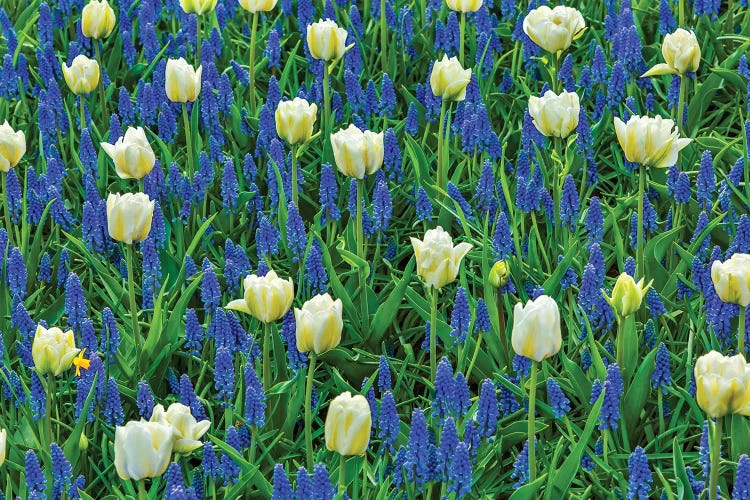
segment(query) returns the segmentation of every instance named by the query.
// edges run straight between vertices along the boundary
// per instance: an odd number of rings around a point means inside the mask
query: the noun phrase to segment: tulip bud
[[[492,286],[496,288],[504,287],[507,283],[509,278],[509,268],[507,262],[502,260],[498,260],[493,266],[490,271],[489,277],[489,281]]]
[[[346,30],[339,27],[333,20],[327,19],[310,24],[307,27],[306,37],[309,51],[313,58],[325,61],[331,61],[336,60],[343,56],[346,50],[346,41],[348,34]]]
[[[686,147],[693,139],[685,138],[679,138],[679,133],[673,120],[669,119],[664,119],[660,116],[652,117],[632,115],[626,124],[615,116],[614,121],[616,134],[621,147],[628,161],[639,164],[645,167],[667,168],[677,163],[679,151]]]
[[[114,145],[105,142],[100,143],[102,147],[109,157],[113,160],[118,176],[123,179],[131,179],[129,178],[141,179],[151,171],[155,163],[155,156],[142,127],[129,127],[122,138],[121,136]]]
[[[296,98],[291,101],[283,101],[278,104],[275,115],[276,129],[278,135],[291,145],[306,142],[312,136],[313,130],[313,126],[317,117],[317,105],[308,103],[305,99]]]
[[[137,421],[128,421],[125,426],[117,426],[115,435],[114,452],[115,467],[120,478],[124,480],[132,479],[137,481],[143,479],[161,476],[165,471],[168,465],[172,454],[174,438],[174,429],[170,426],[155,422]]]
[[[579,120],[580,110],[580,101],[577,93],[563,91],[558,95],[549,90],[542,97],[530,96],[529,101],[529,113],[533,119],[534,126],[545,136],[565,138],[576,129]]]
[[[574,8],[562,6],[557,6],[552,9],[545,5],[530,11],[523,20],[523,30],[533,42],[543,49],[553,54],[568,48],[578,33],[585,28],[586,24],[580,12]]]
[[[560,316],[557,303],[550,296],[542,295],[536,299],[528,301],[525,306],[520,303],[515,304],[512,334],[511,342],[514,350],[517,354],[536,361],[540,361],[556,354],[560,349],[562,342]]]
[[[7,429],[0,429],[0,467],[2,466],[6,458],[7,440]]]
[[[701,57],[701,50],[694,32],[679,28],[673,33],[665,35],[662,45],[662,53],[665,63],[657,64],[644,74],[642,77],[667,74],[676,74],[684,76],[688,73],[692,73],[696,72],[699,66]]]
[[[79,448],[81,451],[85,451],[88,449],[89,445],[89,441],[85,434],[86,433],[81,433],[79,440]]]
[[[116,17],[114,11],[107,0],[91,0],[82,10],[81,32],[87,37],[95,39],[105,38],[109,36],[113,30],[116,22]]]
[[[70,67],[63,63],[62,66],[63,75],[67,85],[72,92],[77,95],[87,94],[93,90],[98,85],[100,76],[99,66],[97,61],[89,58],[82,54],[80,54],[74,58]]]
[[[7,172],[18,164],[20,160],[26,152],[26,146],[25,135],[23,131],[14,131],[6,120],[0,127],[0,172]]]
[[[750,255],[734,253],[727,261],[721,262],[717,260],[712,262],[711,275],[715,290],[720,299],[724,302],[735,304],[746,307],[750,304]]]
[[[180,0],[180,5],[185,13],[189,14],[194,13],[199,15],[213,11],[217,3],[217,0]]]
[[[430,78],[430,83],[431,89],[434,95],[441,98],[446,101],[463,101],[465,98],[466,88],[471,79],[472,69],[464,69],[456,57],[449,58],[445,54],[441,60],[434,62]]]
[[[307,352],[311,351],[318,355],[336,347],[340,343],[343,326],[342,313],[342,302],[339,298],[334,301],[328,293],[321,295],[317,295],[303,304],[301,309],[295,308],[296,334],[297,349],[301,352]]]
[[[38,324],[33,341],[32,348],[32,356],[36,370],[39,375],[50,374],[57,376],[71,367],[75,356],[79,353],[80,349],[76,348],[73,331],[63,332],[60,328],[54,327],[47,329]]]
[[[696,389],[696,401],[709,417],[716,418],[733,413],[750,416],[750,368],[742,354],[729,357],[712,350],[699,358],[696,362],[694,370]]]
[[[148,195],[141,193],[133,193],[119,194],[108,194],[106,210],[107,209],[108,234],[115,240],[130,244],[134,241],[143,241],[148,236],[151,226],[155,202],[149,199]]]
[[[644,280],[643,278],[636,284],[635,280],[627,273],[621,273],[617,280],[613,289],[611,298],[604,294],[605,298],[617,315],[618,318],[624,318],[634,313],[640,308],[643,298],[650,287],[652,282],[644,287]]]
[[[174,443],[173,448],[175,453],[188,454],[203,445],[200,439],[208,430],[212,421],[206,420],[198,422],[192,415],[190,407],[184,405],[180,403],[172,403],[165,412],[163,405],[159,404],[154,407],[150,421],[159,423],[172,427],[174,434]]]
[[[425,233],[423,241],[412,237],[411,242],[414,249],[418,274],[427,286],[439,289],[455,280],[463,257],[471,250],[472,245],[465,242],[460,243],[454,247],[451,236],[439,226],[429,230]]]
[[[294,296],[294,286],[291,278],[285,280],[279,277],[273,270],[269,270],[265,276],[249,275],[244,279],[244,298],[231,301],[225,308],[240,311],[251,315],[262,322],[269,323],[277,320],[284,316],[290,309]]]
[[[483,3],[483,0],[446,0],[446,4],[448,8],[454,11],[465,13],[471,12],[475,12],[480,9]]]
[[[241,7],[251,13],[263,12],[267,12],[272,10],[277,4],[277,0],[238,0]]]
[[[368,130],[363,132],[352,123],[348,128],[340,130],[330,136],[336,166],[341,173],[347,176],[362,179],[365,174],[371,175],[381,168],[384,159],[383,132],[377,133]]]
[[[199,95],[201,90],[202,65],[195,70],[182,58],[168,60],[165,71],[165,89],[167,96],[170,101],[183,103],[195,101]]]
[[[366,399],[360,395],[351,396],[351,392],[344,392],[338,396],[330,403],[325,423],[325,434],[326,446],[329,451],[337,451],[341,456],[363,455],[368,447],[371,430],[371,413],[369,405]]]

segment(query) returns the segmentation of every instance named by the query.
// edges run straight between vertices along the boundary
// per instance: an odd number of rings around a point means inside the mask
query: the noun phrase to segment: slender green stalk
[[[9,245],[13,245],[13,234],[9,206],[7,190],[7,172],[2,172],[2,198],[4,214],[6,231],[7,231]]]
[[[323,121],[321,129],[323,133],[324,155],[325,157],[326,146],[330,141],[331,130],[330,125],[330,103],[329,74],[329,62],[324,62],[323,88],[324,100],[324,108]]]
[[[186,153],[188,161],[188,176],[191,180],[194,172],[194,157],[192,145],[192,137],[190,127],[190,120],[187,109],[187,103],[182,103],[184,129],[186,140],[186,145],[187,149]]]
[[[637,269],[636,278],[646,278],[645,272],[644,251],[644,234],[643,230],[644,210],[644,200],[647,175],[648,174],[645,166],[641,166],[639,170],[638,207],[637,221],[636,256]]]
[[[291,171],[292,193],[292,199],[296,206],[299,207],[298,178],[296,156],[297,152],[297,145],[292,143],[291,148]]]
[[[305,440],[306,446],[307,468],[309,471],[313,470],[313,460],[312,437],[311,423],[312,417],[311,412],[312,390],[315,369],[317,358],[315,353],[311,351],[309,353],[309,364],[306,384],[305,401]]]
[[[131,328],[136,347],[136,359],[139,367],[140,358],[142,347],[142,339],[139,331],[138,312],[135,295],[134,268],[134,257],[133,255],[135,251],[132,244],[126,246],[128,282],[129,299],[131,318]]]
[[[535,441],[535,417],[536,391],[538,367],[536,361],[532,360],[531,365],[528,414],[528,451],[529,473],[529,483],[535,482],[536,477]]]
[[[739,309],[739,313],[738,336],[738,353],[745,355],[745,334],[746,312],[746,307],[740,304]]]
[[[52,410],[54,407],[54,400],[56,393],[56,380],[54,374],[50,373],[47,377],[47,394],[46,401],[45,416],[47,447],[55,440],[52,433]]]
[[[684,108],[686,100],[688,78],[683,75],[680,78],[680,85],[678,101],[678,105],[676,115],[676,121],[679,131],[684,134]]]
[[[447,181],[445,178],[446,174],[444,170],[443,147],[443,143],[445,132],[445,116],[447,105],[447,100],[442,100],[441,105],[438,132],[438,137],[437,174],[437,183],[439,188],[444,192],[447,188]],[[439,197],[442,198],[442,192]]]
[[[437,312],[438,290],[430,286],[429,291],[431,298],[431,317],[429,337],[430,337],[430,355],[431,381],[435,381],[436,374],[437,358],[436,354],[437,338]]]
[[[257,35],[258,19],[258,12],[252,14],[252,18],[251,37],[249,53],[249,76],[250,98],[250,104],[252,115],[254,116],[256,109],[256,100],[255,77],[255,56]]]
[[[103,81],[98,85],[99,90],[101,111],[101,117],[108,117],[106,110],[106,106],[105,91]],[[103,73],[104,69],[104,63],[101,57],[100,41],[94,39],[95,54],[101,70]],[[112,138],[109,139],[112,140]]]
[[[201,15],[196,15],[196,46],[197,64],[200,64],[201,58]]]
[[[625,341],[626,332],[625,331],[626,323],[625,318],[621,318],[618,314],[617,317],[617,326],[618,324],[616,343],[616,361],[618,365],[621,369],[624,367]]]
[[[720,452],[722,432],[722,416],[715,419],[713,436],[711,440],[710,451],[711,456],[710,463],[711,469],[710,473],[709,496],[709,500],[716,500],[717,496],[720,462]]]
[[[380,52],[382,72],[387,74],[387,65],[388,61],[387,54],[387,24],[385,12],[386,12],[386,4],[385,0],[380,0],[380,43]]]
[[[145,479],[141,479],[137,481],[138,487],[138,496],[139,500],[146,500],[147,497],[145,483]]]
[[[460,31],[459,36],[460,40],[459,57],[459,62],[463,68],[464,62],[465,38],[466,20],[466,13],[461,11],[460,24]]]
[[[364,244],[363,223],[363,208],[364,186],[364,179],[357,179],[356,218],[356,251],[359,258],[366,260]],[[361,318],[364,335],[368,324],[369,314],[367,302],[367,285],[366,281],[368,272],[360,268],[359,272],[360,292]]]
[[[340,454],[339,478],[339,487],[338,489],[339,495],[343,495],[346,491],[346,456]],[[385,17],[382,15],[381,13],[381,17]]]
[[[85,119],[85,105],[84,96],[82,93],[79,97],[80,119],[80,130],[82,131],[85,127],[86,120]]]
[[[272,327],[272,323],[264,323],[264,331],[263,354],[262,365],[263,363],[263,382],[264,390],[268,391],[272,383],[271,376],[270,347],[272,339],[271,331]]]
[[[469,380],[472,371],[476,361],[482,342],[483,335],[482,337],[481,333],[477,338],[473,355],[466,372],[466,379]]]

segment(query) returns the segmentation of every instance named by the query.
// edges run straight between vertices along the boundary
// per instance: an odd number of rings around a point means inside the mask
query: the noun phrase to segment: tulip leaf
[[[99,373],[95,373],[90,389],[79,417],[73,430],[66,441],[63,447],[63,451],[66,457],[71,463],[75,467],[81,452],[80,447],[80,440],[85,426],[88,421],[88,413],[92,403],[98,379]]]
[[[541,474],[534,482],[525,485],[515,490],[513,494],[509,498],[509,500],[533,500],[538,498],[539,489],[544,485],[547,480],[547,474]]]
[[[681,444],[676,436],[673,441],[673,462],[677,483],[677,494],[680,499],[685,500],[694,500],[694,496],[687,473],[681,450]]]
[[[628,427],[629,435],[634,435],[636,430],[639,425],[641,420],[640,416],[649,395],[652,390],[651,385],[650,378],[653,372],[655,363],[655,358],[657,350],[653,349],[639,362],[637,370],[622,402],[623,416]]]
[[[731,438],[730,442],[731,458],[733,460],[738,460],[741,454],[746,453],[750,450],[750,429],[748,425],[748,419],[742,415],[735,414],[731,416],[731,430],[730,434]]]
[[[227,493],[227,498],[238,498],[241,496],[240,492],[248,493],[247,488],[248,482],[256,487],[263,496],[267,498],[271,496],[272,487],[270,483],[265,479],[259,469],[258,465],[248,462],[243,455],[230,445],[212,435],[207,436],[243,470],[240,475],[241,481],[234,486],[233,490],[239,486],[242,486],[236,490],[236,494]]]
[[[415,260],[412,256],[408,263],[401,278],[394,289],[383,303],[378,308],[371,323],[371,329],[370,336],[367,340],[368,346],[373,347],[378,345],[386,331],[392,324],[395,318],[412,277],[415,264]]]

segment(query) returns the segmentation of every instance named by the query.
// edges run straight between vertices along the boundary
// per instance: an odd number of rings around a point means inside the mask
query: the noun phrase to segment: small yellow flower
[[[88,370],[91,362],[90,359],[86,359],[83,357],[85,352],[86,348],[83,348],[79,354],[74,358],[73,363],[75,367],[76,372],[76,376],[81,376],[81,368]]]

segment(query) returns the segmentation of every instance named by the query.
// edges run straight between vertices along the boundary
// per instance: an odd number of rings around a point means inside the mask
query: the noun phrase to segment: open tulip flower
[[[249,275],[243,280],[244,290],[244,298],[231,301],[225,308],[243,312],[252,316],[264,323],[269,323],[277,320],[284,316],[290,309],[294,295],[294,286],[291,278],[284,280],[272,270],[267,272],[265,276]]]
[[[668,74],[684,75],[696,72],[699,66],[701,57],[701,51],[695,33],[679,28],[673,33],[665,35],[662,45],[662,54],[666,63],[661,63],[654,66],[641,76],[643,77]]]
[[[573,40],[586,26],[583,16],[577,9],[564,6],[557,6],[553,8],[543,5],[530,11],[523,20],[523,30],[533,42],[543,49],[553,54],[566,49],[570,46]]]

